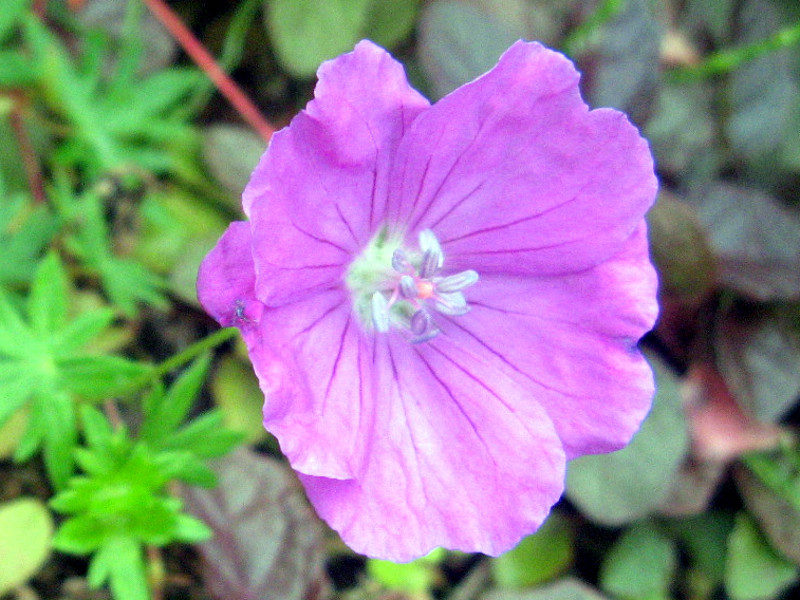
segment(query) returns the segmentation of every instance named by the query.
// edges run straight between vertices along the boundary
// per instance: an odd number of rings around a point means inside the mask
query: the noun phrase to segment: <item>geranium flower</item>
[[[655,276],[649,260],[643,216],[653,202],[657,186],[648,145],[622,113],[608,109],[588,110],[578,91],[578,74],[567,58],[536,43],[516,42],[492,70],[432,105],[408,85],[401,65],[372,42],[360,42],[353,51],[320,66],[314,100],[273,138],[244,192],[243,207],[249,221],[233,222],[201,267],[198,286],[201,303],[222,325],[240,327],[265,398],[264,425],[275,435],[318,512],[356,552],[402,562],[440,547],[498,555],[536,529],[562,494],[566,460],[582,455],[616,450],[627,443],[647,413],[653,392],[653,376],[636,343],[656,319]]]

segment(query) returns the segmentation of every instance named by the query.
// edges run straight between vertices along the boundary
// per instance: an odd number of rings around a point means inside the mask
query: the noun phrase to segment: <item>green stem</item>
[[[668,77],[674,81],[679,82],[692,81],[730,72],[745,62],[752,60],[769,52],[779,50],[791,46],[800,42],[800,22],[792,26],[786,27],[767,38],[739,47],[715,52],[698,65],[676,69],[669,72]]]
[[[194,343],[157,365],[150,371],[132,382],[122,395],[132,394],[148,386],[165,375],[189,362],[204,353],[238,336],[238,328],[232,327],[220,330]]]

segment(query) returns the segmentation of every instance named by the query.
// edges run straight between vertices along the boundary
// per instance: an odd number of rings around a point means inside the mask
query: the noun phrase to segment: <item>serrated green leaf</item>
[[[651,523],[640,523],[627,530],[612,548],[601,567],[600,578],[601,589],[622,600],[657,600],[669,598],[669,590],[673,575],[677,565],[677,550],[673,541],[666,537]]]
[[[150,372],[153,366],[132,361],[118,356],[107,356],[100,355],[96,356],[69,357],[57,361],[62,385],[70,392],[87,399],[105,399],[123,393],[129,389],[131,383]]]
[[[28,299],[28,313],[32,329],[39,334],[49,334],[62,328],[66,320],[67,315],[68,285],[67,277],[62,264],[57,254],[52,252],[38,265]]]
[[[172,434],[186,417],[204,381],[210,364],[210,355],[204,355],[196,360],[172,385],[163,396],[152,399],[149,404],[149,412],[142,426],[141,435],[142,439],[155,443],[162,442]]]
[[[45,420],[39,413],[42,407],[34,401],[31,405],[31,415],[29,419],[24,433],[17,446],[12,459],[19,464],[30,459],[40,447],[45,435]]]
[[[114,311],[109,308],[99,308],[82,313],[69,322],[66,326],[53,337],[53,354],[57,357],[63,357],[80,350],[111,324],[114,319]]]
[[[211,529],[202,521],[190,515],[180,514],[177,519],[175,539],[183,542],[192,544],[202,542],[208,540],[212,535]]]
[[[773,598],[798,579],[798,567],[776,554],[766,541],[755,523],[745,512],[738,514],[728,544],[729,553],[725,573],[725,588],[732,600],[763,600]]]
[[[0,286],[0,355],[4,355],[17,358],[27,356],[32,353],[32,348],[38,347],[38,342],[22,319],[20,312],[12,303],[8,294]]]
[[[100,411],[91,406],[85,404],[80,407],[80,413],[83,433],[87,441],[88,445],[94,448],[101,448],[107,446],[110,442],[112,437],[113,431],[110,424],[104,414]]]
[[[197,418],[175,433],[170,439],[167,447],[174,449],[183,449],[190,450],[197,456],[203,458],[211,458],[223,455],[228,452],[242,440],[242,435],[224,428],[222,415],[217,411],[212,411]]]
[[[38,499],[26,498],[19,498],[9,502],[0,503],[0,587],[0,595],[5,595],[22,585],[39,570],[50,552],[53,527],[53,522],[49,511]]]
[[[53,540],[53,547],[57,550],[68,554],[83,555],[89,554],[101,546],[106,537],[105,531],[95,520],[83,517],[74,517],[68,519],[61,524]]]
[[[33,394],[35,390],[35,383],[25,365],[12,362],[0,361],[0,426],[25,404]]]
[[[37,207],[30,211],[24,206],[19,210],[15,211],[15,216],[25,220],[12,230],[0,231],[0,253],[3,257],[4,265],[0,273],[0,284],[5,283],[15,284],[30,281],[33,276],[39,261],[39,256],[51,241],[58,227],[57,219],[44,207]]]
[[[110,589],[115,600],[150,600],[150,594],[148,589],[145,565],[142,555],[143,551],[140,544],[134,540],[129,538],[114,539],[113,544],[109,544],[107,552],[110,560]]]
[[[272,0],[265,3],[265,19],[279,60],[293,74],[302,78],[312,77],[321,62],[351,50],[358,40],[366,19],[370,0]]]
[[[26,10],[30,4],[31,0],[5,0],[3,8],[0,12],[0,43],[5,41],[14,31]]]
[[[54,487],[59,490],[65,487],[73,471],[74,462],[73,451],[77,443],[77,426],[73,402],[67,394],[59,392],[55,392],[51,394],[41,394],[33,401],[36,407],[35,414],[43,416],[42,422],[45,429],[44,441],[44,461],[48,476]]]

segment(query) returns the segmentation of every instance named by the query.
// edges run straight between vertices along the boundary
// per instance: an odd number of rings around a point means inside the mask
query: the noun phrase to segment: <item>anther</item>
[[[412,277],[408,275],[404,275],[399,278],[398,283],[401,295],[405,298],[413,298],[417,297],[418,293],[418,289],[416,283]]]
[[[391,260],[392,268],[399,273],[409,274],[414,272],[414,268],[403,249],[398,248],[393,252]]]
[[[419,336],[424,335],[433,325],[433,320],[427,312],[423,310],[419,310],[412,315],[411,316],[411,330],[414,335]]]

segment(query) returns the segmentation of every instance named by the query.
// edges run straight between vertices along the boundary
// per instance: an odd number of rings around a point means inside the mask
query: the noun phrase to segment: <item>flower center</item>
[[[444,255],[439,241],[431,230],[420,231],[417,250],[410,250],[402,247],[400,238],[391,236],[384,228],[367,246],[360,256],[350,265],[345,280],[353,299],[355,312],[368,330],[384,333],[395,328],[407,333],[411,343],[428,341],[440,333],[434,319],[436,313],[459,317],[470,310],[462,291],[478,282],[478,274],[472,269],[449,275],[443,275]]]

